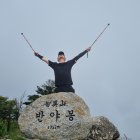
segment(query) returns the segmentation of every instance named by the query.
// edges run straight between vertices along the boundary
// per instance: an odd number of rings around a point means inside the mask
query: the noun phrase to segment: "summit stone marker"
[[[27,106],[21,114],[18,120],[19,125],[21,132],[25,135],[27,140],[116,140],[120,136],[119,132],[112,122],[110,122],[107,118],[102,116],[96,117],[92,117],[90,114],[89,108],[88,107],[82,98],[77,95],[73,93],[59,92],[61,93],[56,93],[42,96],[36,100],[31,104]]]
[[[31,105],[27,106],[20,116],[18,121],[19,123],[20,129],[26,136],[27,137],[33,139],[33,138],[37,138],[43,140],[79,140],[83,139],[89,134],[90,130],[92,127],[92,118],[88,107],[85,103],[82,98],[73,93],[65,93],[61,92],[63,93],[56,93],[48,95],[45,95],[41,97],[32,103]]]

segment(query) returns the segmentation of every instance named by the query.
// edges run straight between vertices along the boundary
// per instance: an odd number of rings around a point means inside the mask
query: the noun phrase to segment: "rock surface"
[[[31,105],[27,106],[20,116],[18,121],[20,128],[21,132],[23,132],[28,139],[26,140],[115,140],[119,137],[119,133],[117,129],[107,118],[103,117],[91,117],[89,109],[85,102],[77,95],[73,93],[66,93],[62,92],[64,93],[56,93],[48,95],[45,95],[41,97],[32,103]]]
[[[80,97],[73,93],[53,93],[55,94],[45,95],[41,97],[32,103],[31,105],[27,106],[20,116],[18,122],[19,122],[20,130],[29,138],[38,138],[42,140],[79,140],[83,139],[89,134],[90,130],[92,127],[92,120],[88,106],[85,103]]]
[[[89,134],[88,135],[86,140],[117,140],[115,139],[119,138],[120,135],[117,129],[114,125],[115,124],[112,124],[106,117],[100,116],[102,117],[94,117],[93,120],[92,127]]]

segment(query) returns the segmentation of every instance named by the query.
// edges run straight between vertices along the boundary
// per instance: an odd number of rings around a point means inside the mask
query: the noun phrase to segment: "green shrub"
[[[19,128],[18,123],[17,121],[13,121],[11,124],[11,127],[9,132],[8,133],[9,137],[7,138],[14,140],[25,140],[22,135]]]
[[[7,132],[6,123],[2,120],[0,118],[0,137],[2,137],[7,134]]]

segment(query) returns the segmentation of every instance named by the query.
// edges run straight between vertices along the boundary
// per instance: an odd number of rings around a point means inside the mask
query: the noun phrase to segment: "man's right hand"
[[[36,52],[33,53],[35,54],[33,55],[38,56],[38,53]]]
[[[35,52],[34,51],[34,55],[41,59],[43,61],[47,63],[48,65],[49,63],[48,59],[40,55],[39,53]]]
[[[36,52],[34,52],[34,55],[41,59],[43,58],[43,56]]]

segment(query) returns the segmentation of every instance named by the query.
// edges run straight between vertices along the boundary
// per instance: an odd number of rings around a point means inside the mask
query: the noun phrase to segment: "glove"
[[[43,56],[36,52],[34,52],[34,55],[41,59],[43,58]]]

